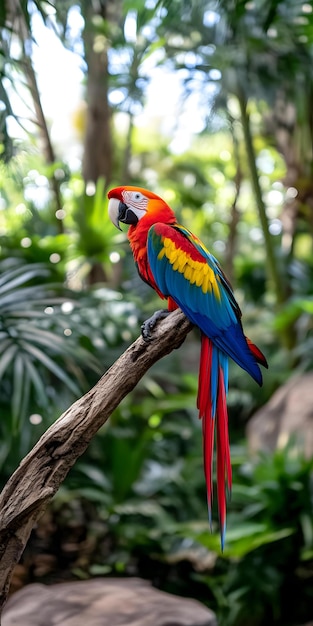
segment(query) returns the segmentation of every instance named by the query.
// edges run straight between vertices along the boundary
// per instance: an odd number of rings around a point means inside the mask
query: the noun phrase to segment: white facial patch
[[[123,201],[127,206],[133,209],[138,209],[141,211],[145,212],[147,208],[148,202],[148,198],[140,192],[125,190],[122,193]],[[138,214],[136,210],[136,214]]]

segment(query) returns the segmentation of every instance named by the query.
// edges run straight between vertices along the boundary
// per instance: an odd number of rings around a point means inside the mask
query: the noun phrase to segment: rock
[[[273,451],[278,447],[283,447],[291,437],[295,439],[296,443],[308,458],[313,455],[313,404],[312,400],[313,380],[313,373],[310,372],[299,376],[293,377],[284,385],[277,390],[268,403],[261,408],[251,419],[247,427],[247,434],[249,447],[252,452],[263,450]]]
[[[40,584],[32,584],[25,587],[11,596],[3,612],[2,626],[139,626],[218,626],[213,612],[197,601],[175,596],[155,589],[146,581],[136,578],[115,579],[111,578],[97,578],[86,581],[63,583],[47,586]]]

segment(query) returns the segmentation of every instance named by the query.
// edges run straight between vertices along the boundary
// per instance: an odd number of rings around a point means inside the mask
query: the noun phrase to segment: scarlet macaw
[[[201,329],[201,348],[197,405],[203,428],[204,471],[206,480],[210,526],[213,496],[212,475],[214,428],[216,422],[217,470],[217,493],[222,549],[224,545],[226,524],[226,504],[225,483],[230,492],[232,480],[226,398],[228,386],[228,356],[250,374],[258,384],[262,386],[262,376],[258,363],[267,367],[266,359],[262,353],[244,334],[241,322],[241,312],[229,283],[218,262],[197,237],[177,222],[175,214],[165,201],[151,191],[133,186],[120,186],[108,192],[110,219],[118,229],[120,222],[130,225],[128,237],[140,277],[155,290],[162,299],[167,299],[169,312],[179,307],[194,325]],[[142,332],[145,339],[151,338],[150,331],[164,311],[157,313],[143,325]]]

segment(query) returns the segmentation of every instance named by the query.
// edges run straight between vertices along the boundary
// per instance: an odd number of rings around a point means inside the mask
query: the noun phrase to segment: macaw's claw
[[[141,324],[141,333],[143,338],[147,343],[153,339],[152,333],[154,329],[158,322],[165,318],[170,313],[168,310],[162,309],[163,310],[158,310],[149,318]]]

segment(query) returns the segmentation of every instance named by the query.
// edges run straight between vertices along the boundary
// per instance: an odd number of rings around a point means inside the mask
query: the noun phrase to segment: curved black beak
[[[115,198],[111,198],[109,201],[109,215],[112,222],[120,231],[119,221],[120,222],[130,225],[134,225],[138,223],[138,218],[134,211],[130,208],[124,203]]]
[[[133,225],[137,224],[138,220],[138,218],[134,212],[124,203],[120,201],[118,209],[118,221],[129,225]]]

